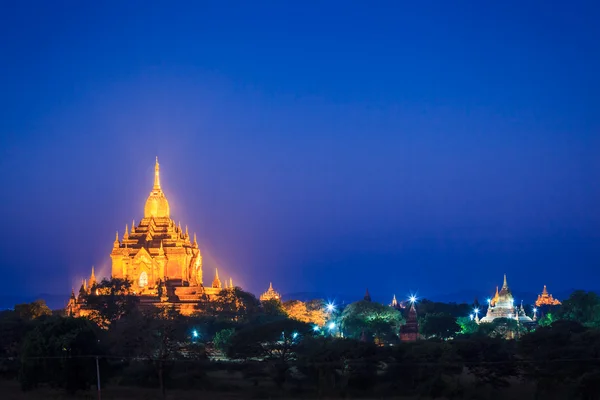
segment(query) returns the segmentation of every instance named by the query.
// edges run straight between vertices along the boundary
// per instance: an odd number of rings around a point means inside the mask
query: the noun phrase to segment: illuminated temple
[[[552,294],[549,294],[547,290],[546,285],[544,285],[542,293],[539,295],[535,303],[536,307],[548,306],[552,306],[561,305],[561,302],[558,300],[553,298]]]
[[[203,280],[202,257],[195,234],[190,238],[187,226],[183,230],[180,224],[171,219],[169,203],[161,187],[159,162],[157,157],[155,166],[153,187],[145,204],[143,217],[137,225],[132,222],[130,231],[127,225],[121,239],[117,231],[110,256],[112,261],[111,274],[113,278],[122,278],[131,280],[134,293],[140,296],[140,303],[148,305],[176,306],[183,314],[190,314],[196,311],[200,300],[209,300],[228,286],[226,280],[223,288],[217,272],[210,286],[204,287]],[[85,308],[72,293],[68,308],[73,314],[81,314],[80,309]],[[95,278],[92,268],[92,275],[89,282],[84,281],[81,290],[89,292]],[[234,287],[230,277],[229,286]]]
[[[497,318],[508,318],[515,319],[524,323],[533,322],[531,318],[527,316],[522,304],[518,308],[514,303],[514,298],[508,286],[506,275],[504,275],[504,280],[503,285],[500,291],[496,287],[496,294],[491,300],[485,317],[484,317],[478,322],[487,323],[492,321]]]

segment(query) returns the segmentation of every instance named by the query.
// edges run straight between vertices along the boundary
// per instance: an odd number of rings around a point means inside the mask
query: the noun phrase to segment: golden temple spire
[[[229,286],[230,288],[234,288],[231,276],[229,279]]]
[[[132,220],[132,225],[131,232],[132,234],[135,233],[135,220]]]
[[[114,243],[114,247],[116,248],[119,247],[120,244],[118,235],[118,231],[116,231],[116,235]]]
[[[128,237],[129,236],[128,229],[128,225],[126,224],[125,232],[124,234],[124,238]]]
[[[198,245],[196,235],[196,233],[194,233],[194,236],[193,243],[196,248]]]
[[[161,190],[160,182],[159,169],[158,157],[156,156],[155,170],[154,185],[154,189],[159,190]]]
[[[185,236],[188,237],[189,236],[188,231],[188,227],[186,224],[185,229]]]
[[[219,288],[219,290],[222,286],[221,287],[221,282],[218,275],[218,269],[216,269],[215,277],[212,283],[212,287],[215,288]]]
[[[546,285],[544,285],[542,295],[544,295],[542,296],[547,295],[547,289]]]
[[[504,288],[502,289],[508,288],[507,282],[507,278],[505,273],[504,276],[504,280],[502,288]]]
[[[91,273],[89,281],[90,286],[94,285],[96,283],[96,279],[94,271],[94,266],[92,266]]]

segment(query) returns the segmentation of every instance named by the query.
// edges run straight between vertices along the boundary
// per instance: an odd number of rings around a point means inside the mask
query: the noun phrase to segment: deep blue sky
[[[4,1],[0,3],[0,165],[1,169],[0,294],[67,293],[93,265],[108,273],[114,232],[142,216],[144,202],[151,188],[154,157],[159,155],[164,190],[169,198],[174,219],[196,231],[205,257],[205,274],[210,281],[214,267],[255,293],[265,290],[271,280],[280,292],[312,291],[362,294],[366,288],[389,297],[417,290],[425,296],[466,289],[493,290],[506,271],[513,290],[539,291],[545,283],[552,291],[600,288],[600,11],[597,2],[505,1],[493,6],[472,2],[293,2],[58,2]]]

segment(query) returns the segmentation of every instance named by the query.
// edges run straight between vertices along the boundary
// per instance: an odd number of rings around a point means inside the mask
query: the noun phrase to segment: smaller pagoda
[[[419,328],[416,309],[414,303],[415,302],[411,302],[411,306],[409,310],[407,320],[405,325],[401,326],[400,331],[400,337],[401,341],[406,342],[410,342],[418,340],[419,334]]]
[[[268,290],[261,295],[260,297],[260,301],[264,301],[275,300],[281,301],[281,295],[273,289],[272,283],[270,283]]]
[[[536,307],[561,305],[561,303],[558,299],[554,299],[552,295],[548,293],[546,285],[544,285],[542,293],[539,295],[535,303]]]

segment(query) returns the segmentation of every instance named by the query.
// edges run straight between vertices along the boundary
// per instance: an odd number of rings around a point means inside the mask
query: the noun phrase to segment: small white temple
[[[485,317],[480,320],[481,323],[488,323],[497,318],[512,318],[524,323],[534,322],[531,318],[526,315],[522,304],[518,307],[514,305],[514,298],[507,284],[507,279],[505,274],[502,288],[498,293],[498,288],[496,288],[496,293],[493,299],[491,300]]]

